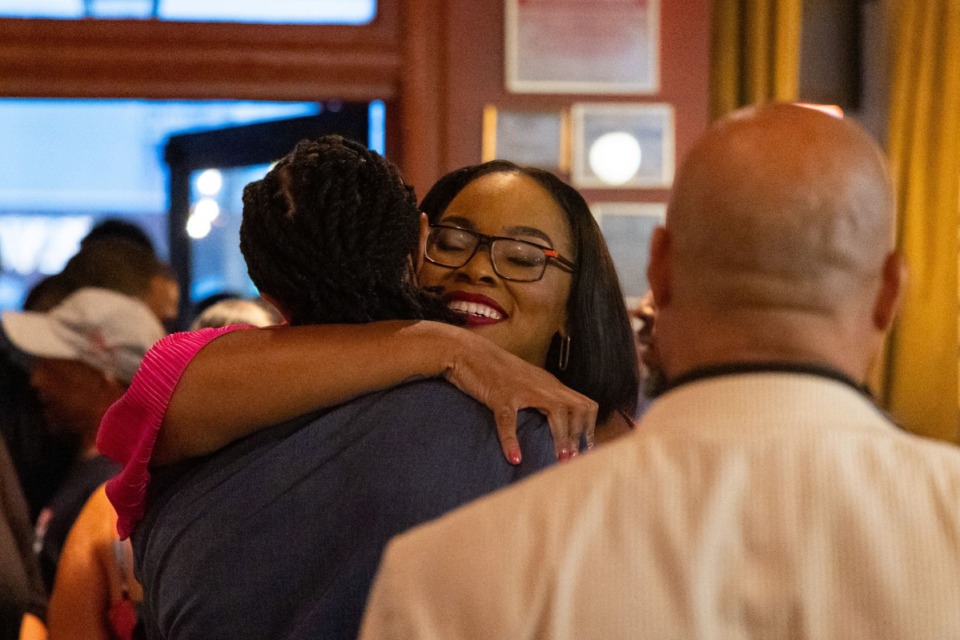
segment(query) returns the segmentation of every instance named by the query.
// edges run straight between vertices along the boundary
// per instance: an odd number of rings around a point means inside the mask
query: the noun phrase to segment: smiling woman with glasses
[[[427,259],[419,273],[419,284],[442,295],[449,307],[466,317],[467,326],[510,352],[546,369],[565,384],[599,403],[597,437],[618,433],[626,423],[618,414],[633,415],[636,405],[638,369],[630,326],[618,278],[599,227],[580,193],[550,172],[498,160],[459,169],[441,178],[420,203],[433,227],[451,227],[491,239],[491,246],[508,239],[543,251],[544,259],[533,272],[538,277],[513,277],[501,248],[475,249],[458,268],[452,258]]]

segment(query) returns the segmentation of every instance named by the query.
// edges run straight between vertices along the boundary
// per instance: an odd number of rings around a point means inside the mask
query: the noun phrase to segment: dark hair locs
[[[395,165],[357,142],[333,135],[301,142],[261,180],[247,184],[243,194],[243,214],[240,232],[240,247],[255,286],[281,304],[291,324],[358,323],[387,319],[447,319],[452,316],[439,299],[418,289],[410,275],[410,257],[415,254],[419,236],[419,212],[413,190],[404,183]]]
[[[563,383],[597,402],[599,406],[598,421],[603,421],[616,409],[632,415],[636,408],[639,373],[635,347],[624,299],[615,268],[597,223],[580,193],[550,172],[501,160],[495,160],[453,171],[441,178],[424,197],[420,207],[432,223],[438,221],[451,202],[468,184],[485,175],[496,173],[514,173],[529,177],[546,190],[565,213],[572,232],[575,254],[572,258],[577,264],[567,305],[568,329],[571,339],[569,366],[563,371],[558,368],[560,341],[559,336],[555,336],[547,356],[546,368]]]

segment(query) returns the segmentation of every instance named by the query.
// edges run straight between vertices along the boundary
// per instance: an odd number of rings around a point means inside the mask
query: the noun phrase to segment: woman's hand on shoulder
[[[517,413],[526,408],[536,409],[546,416],[553,438],[558,459],[564,460],[577,455],[582,435],[589,448],[593,446],[598,407],[596,402],[564,385],[550,373],[513,355],[486,339],[463,329],[450,327],[458,332],[459,347],[456,351],[452,363],[445,368],[444,377],[455,386],[492,410],[504,455],[511,464],[518,464],[522,457],[517,436]]]

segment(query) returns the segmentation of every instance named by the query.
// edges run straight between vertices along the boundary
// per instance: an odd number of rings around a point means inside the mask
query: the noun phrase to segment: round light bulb
[[[199,240],[208,236],[211,230],[211,224],[209,220],[196,215],[191,215],[188,219],[186,226],[187,233],[191,238]]]
[[[211,223],[219,217],[220,209],[218,203],[211,198],[202,198],[193,206],[192,216],[201,218]]]
[[[196,181],[196,187],[200,194],[207,196],[213,196],[219,193],[222,188],[223,182],[222,175],[220,171],[216,169],[206,169],[198,177]]]
[[[640,145],[634,136],[626,132],[618,131],[604,134],[595,140],[590,148],[588,158],[589,165],[594,174],[603,182],[610,185],[621,185],[626,183],[636,174],[640,167],[642,154]]]

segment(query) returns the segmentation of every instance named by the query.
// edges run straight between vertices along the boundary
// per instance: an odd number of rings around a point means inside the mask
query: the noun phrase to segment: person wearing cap
[[[32,359],[30,383],[37,392],[50,423],[74,435],[81,442],[80,453],[66,481],[37,519],[34,549],[38,554],[44,580],[48,590],[52,587],[60,552],[70,528],[83,505],[96,488],[117,472],[120,467],[96,451],[95,440],[100,421],[107,408],[124,393],[147,350],[166,333],[152,310],[139,300],[107,289],[88,287],[77,290],[48,312],[5,312],[2,317],[2,327],[10,343]]]
[[[29,509],[31,521],[35,520],[65,480],[78,451],[78,443],[49,427],[29,380],[29,366],[0,331],[0,396],[7,400],[0,404],[0,434],[5,440]],[[28,295],[22,308],[27,311],[49,311],[72,293],[84,287],[94,287],[107,289],[139,299],[145,303],[165,326],[176,325],[177,293],[176,285],[169,278],[166,266],[158,261],[153,251],[124,237],[98,236],[82,243],[82,249],[68,261],[61,272],[42,281]]]
[[[126,640],[136,637],[135,630],[139,620],[138,610],[143,599],[142,589],[133,572],[133,551],[129,539],[120,541],[117,529],[117,515],[102,486],[94,492],[78,516],[64,545],[60,558],[56,581],[50,599],[46,620],[46,628],[51,638],[110,638],[114,640]],[[221,301],[211,306],[195,320],[192,329],[222,327],[235,324],[266,326],[278,323],[266,307],[252,300],[233,299]]]

